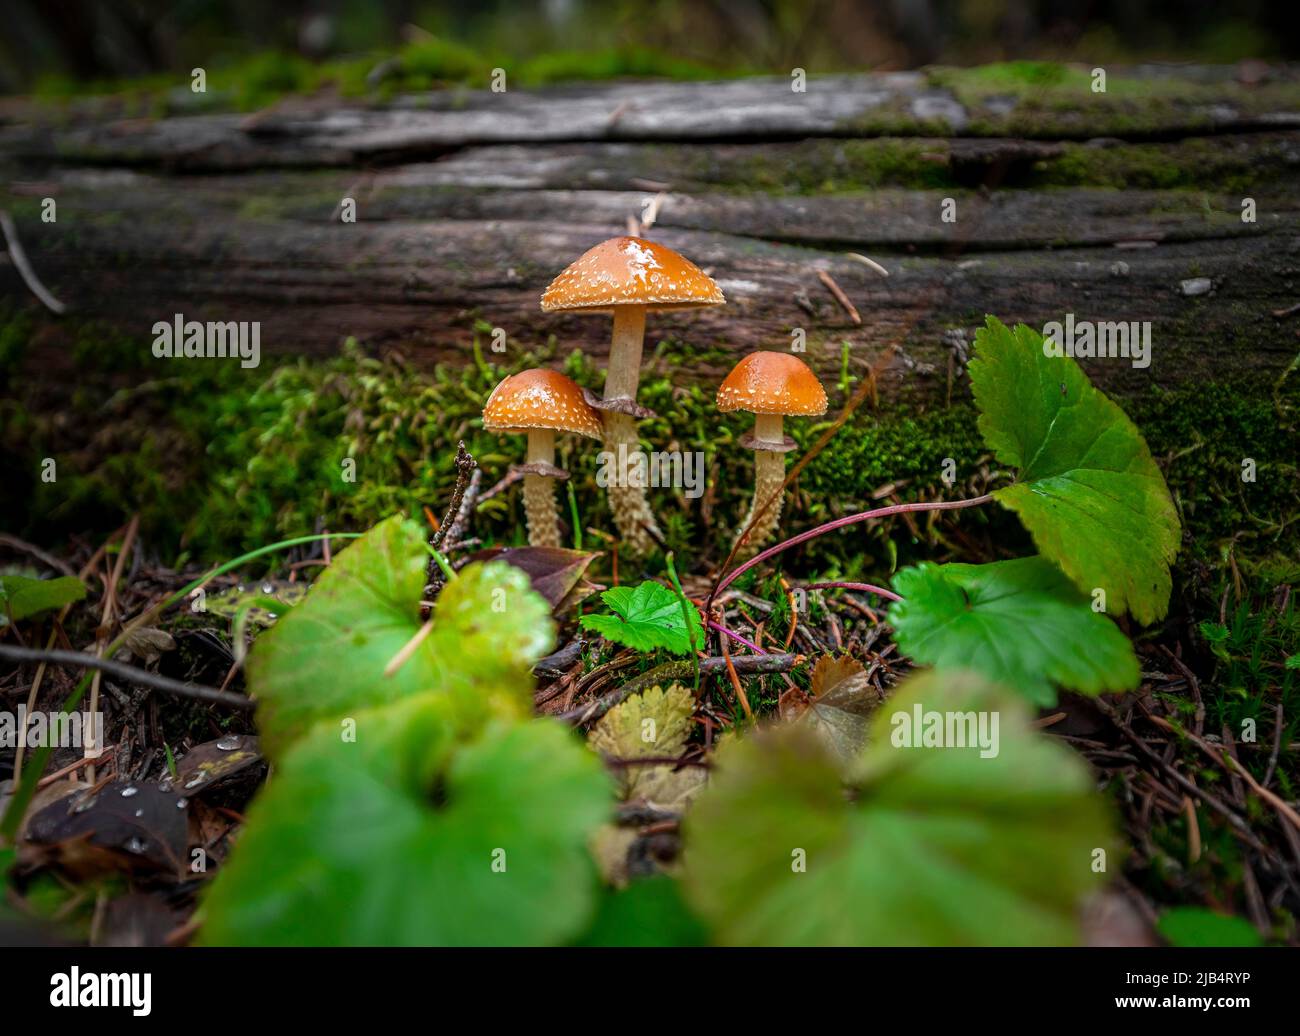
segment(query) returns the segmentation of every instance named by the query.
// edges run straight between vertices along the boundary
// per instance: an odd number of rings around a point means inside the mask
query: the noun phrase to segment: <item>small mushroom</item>
[[[524,481],[524,499],[530,545],[560,547],[559,521],[551,479],[568,478],[568,473],[554,465],[555,432],[571,432],[600,440],[602,431],[599,414],[586,402],[582,388],[564,374],[548,369],[529,369],[507,377],[494,388],[483,410],[484,429],[493,432],[527,434],[528,442]]]
[[[738,539],[767,503],[772,500],[750,530],[745,546],[746,551],[753,551],[772,536],[778,525],[781,508],[780,490],[785,477],[785,454],[795,448],[795,442],[783,434],[783,417],[788,416],[813,416],[825,414],[828,399],[818,378],[803,361],[787,353],[760,351],[744,357],[726,378],[717,392],[717,404],[721,412],[741,410],[756,414],[754,432],[741,437],[741,445],[755,450],[755,490],[750,509],[737,534]]]
[[[608,240],[587,251],[557,276],[542,296],[541,305],[544,312],[613,313],[613,332],[603,400],[590,400],[603,414],[605,449],[616,457],[633,454],[640,447],[634,421],[654,414],[636,405],[647,311],[672,311],[722,304],[726,301],[716,283],[691,262],[665,246],[640,238],[624,236]],[[625,545],[636,554],[650,553],[658,528],[642,487],[617,480],[607,488],[614,519]]]

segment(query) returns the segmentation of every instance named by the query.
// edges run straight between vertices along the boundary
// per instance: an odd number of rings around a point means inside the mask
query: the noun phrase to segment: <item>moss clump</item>
[[[21,378],[14,376],[27,339],[45,332],[26,315],[0,312],[0,376],[8,369],[9,388],[0,398],[0,477],[23,507],[9,516],[12,531],[50,545],[67,536],[105,533],[138,512],[147,541],[166,558],[185,551],[207,562],[325,525],[337,531],[363,528],[395,510],[418,516],[425,506],[441,509],[454,479],[451,459],[460,438],[477,457],[489,485],[522,458],[522,439],[483,432],[479,414],[489,392],[507,372],[554,361],[553,345],[498,366],[475,345],[469,363],[422,372],[398,360],[371,356],[354,343],[329,361],[298,360],[248,371],[218,361],[159,364],[144,343],[111,337],[90,325],[75,329],[71,354],[78,377],[29,362]],[[1300,551],[1300,480],[1293,410],[1279,414],[1273,386],[1256,381],[1148,393],[1124,403],[1164,468],[1188,532],[1184,560],[1219,568],[1232,548],[1235,564]],[[906,498],[961,492],[944,484],[944,461],[952,458],[959,487],[989,463],[968,397],[960,394],[949,407],[899,399],[877,413],[862,407],[801,474],[782,523],[790,532],[870,506],[875,490],[894,482]],[[731,353],[707,354],[673,341],[660,343],[647,367],[640,398],[659,415],[640,426],[646,448],[702,452],[707,493],[691,499],[680,489],[656,489],[653,503],[683,569],[704,552],[721,557],[752,492],[752,455],[737,444],[753,419],[717,413],[711,384],[683,382],[676,370],[728,365]],[[935,553],[936,543],[917,543],[903,524],[818,539],[800,550],[800,567],[849,577]],[[562,437],[558,461],[569,470],[581,529],[611,529],[604,491],[597,486],[599,443]],[[500,543],[523,542],[517,486],[486,502],[476,519],[476,533]],[[993,507],[962,517],[1011,550],[1029,544],[1013,517]],[[602,373],[582,352],[570,352],[564,369],[581,384],[597,389]],[[807,450],[826,424],[791,421],[788,432]],[[47,485],[39,476],[45,456],[58,462],[58,482]],[[1258,462],[1257,482],[1241,482],[1241,462],[1247,456]],[[832,414],[844,395],[832,389]]]
[[[1175,391],[1155,390],[1125,404],[1162,466],[1185,525],[1184,549],[1195,559],[1213,566],[1222,564],[1230,547],[1244,558],[1266,559],[1279,551],[1300,556],[1300,438],[1295,416],[1300,393],[1284,385],[1284,393],[1275,397],[1273,384],[1258,378],[1189,387]],[[1243,481],[1244,461],[1255,461],[1254,482]]]
[[[133,79],[78,82],[65,76],[42,77],[32,92],[37,99],[55,103],[95,97],[115,100],[123,106],[123,114],[160,116],[208,111],[261,109],[287,96],[331,90],[349,97],[371,96],[377,99],[450,87],[485,89],[491,85],[494,69],[503,68],[511,85],[538,86],[571,81],[592,81],[623,77],[648,77],[693,80],[750,74],[753,70],[743,67],[715,67],[651,48],[630,46],[553,52],[520,58],[500,50],[481,49],[442,37],[426,37],[396,49],[314,63],[292,53],[265,51],[207,69],[205,92],[191,92],[189,76],[152,75]]]
[[[1159,133],[1210,125],[1209,107],[1223,104],[1246,116],[1294,110],[1300,102],[1300,83],[1279,81],[1248,87],[1234,81],[1190,82],[1186,78],[1107,74],[1104,92],[1093,92],[1091,69],[1046,62],[1007,62],[967,68],[935,68],[927,75],[932,86],[949,89],[970,115],[969,132],[1030,137],[1057,136],[1071,137]]]
[[[1175,143],[1131,144],[1109,148],[1066,143],[1060,156],[1037,163],[1028,183],[1034,187],[1098,187],[1255,193],[1265,186],[1282,186],[1295,178],[1287,140],[1279,138],[1192,138]]]

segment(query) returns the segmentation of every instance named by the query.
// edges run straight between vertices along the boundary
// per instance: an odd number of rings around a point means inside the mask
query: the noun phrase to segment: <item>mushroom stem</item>
[[[646,306],[620,305],[613,308],[613,334],[604,392],[605,400],[623,398],[635,400],[638,389],[645,328]],[[618,477],[608,486],[608,496],[615,523],[625,547],[634,554],[648,554],[655,548],[655,541],[646,526],[658,533],[658,527],[641,486],[625,484],[626,478]],[[640,449],[634,417],[615,411],[603,411],[604,447],[618,465]],[[620,477],[628,473],[620,470]]]
[[[560,536],[557,508],[551,479],[545,476],[529,473],[524,476],[524,501],[530,546],[560,547]],[[555,432],[551,429],[533,428],[528,431],[527,462],[553,465]]]
[[[613,333],[604,391],[604,399],[626,398],[635,400],[639,383],[646,318],[646,307],[639,305],[620,305],[613,308]]]
[[[749,511],[742,522],[737,534],[737,540],[754,519],[758,515],[740,552],[741,556],[751,553],[772,537],[778,526],[782,505],[781,490],[785,475],[785,456],[782,452],[755,450],[755,490]],[[780,443],[784,441],[783,419],[781,414],[758,414],[755,418],[755,438],[761,441]],[[766,506],[766,510],[758,514]]]

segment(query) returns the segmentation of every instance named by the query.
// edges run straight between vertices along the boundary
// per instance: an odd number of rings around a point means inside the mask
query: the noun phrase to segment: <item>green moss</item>
[[[1212,565],[1222,564],[1229,545],[1247,557],[1267,558],[1278,551],[1300,553],[1300,437],[1292,418],[1280,413],[1270,385],[1259,378],[1195,386],[1172,392],[1157,389],[1124,405],[1143,432],[1164,469],[1186,528],[1185,549],[1196,559]],[[1243,461],[1255,460],[1255,482],[1243,482]]]
[[[125,116],[150,116],[218,110],[257,110],[288,96],[332,90],[349,97],[372,96],[381,99],[400,93],[415,93],[449,87],[485,89],[491,85],[495,68],[504,69],[508,86],[538,86],[571,81],[595,81],[621,77],[666,78],[689,80],[751,74],[748,67],[716,67],[651,48],[628,46],[516,56],[503,51],[483,50],[442,37],[427,37],[392,51],[374,51],[358,56],[313,63],[295,54],[273,51],[252,54],[232,62],[206,68],[206,91],[193,94],[189,76],[154,75],[132,79],[80,82],[65,76],[48,76],[39,80],[32,93],[36,99],[58,104],[85,98],[113,98]]]
[[[1037,163],[1029,185],[1036,187],[1096,186],[1101,187],[1236,192],[1249,193],[1263,186],[1289,184],[1294,177],[1288,153],[1289,145],[1284,138],[1222,140],[1192,138],[1175,143],[1135,144],[1111,147],[1065,144],[1061,156]]]
[[[483,432],[479,414],[490,390],[507,372],[555,360],[555,343],[527,355],[512,347],[508,367],[476,346],[468,363],[423,372],[396,361],[375,359],[353,343],[336,358],[248,370],[216,361],[159,363],[144,342],[117,338],[92,325],[71,325],[76,380],[29,366],[21,379],[13,376],[34,328],[30,316],[0,311],[0,357],[8,356],[10,391],[0,399],[0,477],[24,505],[8,527],[40,542],[107,531],[139,512],[148,540],[167,555],[185,550],[206,561],[319,527],[357,530],[396,510],[418,516],[426,505],[438,510],[450,490],[455,442],[464,439],[492,482],[522,457],[522,439]],[[1300,551],[1300,480],[1295,428],[1278,415],[1271,385],[1257,382],[1152,392],[1124,403],[1165,468],[1188,533],[1185,561],[1219,568],[1230,545],[1237,565]],[[987,463],[970,401],[960,396],[949,407],[900,398],[875,413],[863,407],[800,475],[782,523],[791,531],[872,505],[875,491],[894,482],[907,497],[952,493],[941,479],[949,457],[960,485]],[[643,441],[654,449],[702,450],[712,491],[706,504],[665,489],[654,500],[663,528],[684,569],[703,551],[722,554],[752,492],[752,456],[737,444],[753,419],[717,413],[711,384],[683,378],[681,371],[724,369],[733,354],[666,340],[651,353],[640,398],[659,415],[641,426]],[[816,540],[800,552],[800,566],[842,576],[863,575],[936,551],[936,542],[917,542],[903,525]],[[604,494],[595,484],[599,443],[563,437],[558,460],[569,470],[584,528],[611,528]],[[475,529],[487,539],[521,543],[523,532],[517,488],[485,503]],[[1007,548],[1029,544],[1013,519],[996,508],[963,517]],[[581,351],[566,355],[564,369],[581,384],[598,390],[603,374]],[[805,450],[827,425],[791,420],[787,430]],[[39,481],[40,459],[58,460],[58,483]],[[1255,484],[1240,481],[1244,456],[1259,466]],[[347,459],[356,461],[356,481],[343,478]],[[832,389],[832,415],[844,393]]]
[[[934,68],[927,75],[932,86],[948,89],[966,109],[971,120],[969,132],[1030,137],[1065,136],[1139,135],[1209,125],[1208,107],[1224,104],[1247,116],[1294,110],[1300,105],[1300,84],[1282,80],[1248,87],[1234,81],[1203,83],[1172,77],[1107,74],[1104,92],[1094,92],[1091,69],[1040,62],[1014,62],[963,68]]]

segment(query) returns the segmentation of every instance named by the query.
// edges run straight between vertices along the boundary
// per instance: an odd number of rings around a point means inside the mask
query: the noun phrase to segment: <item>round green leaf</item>
[[[354,743],[323,726],[294,747],[250,811],[247,828],[205,899],[201,941],[210,945],[539,945],[565,942],[584,930],[595,905],[597,884],[586,840],[612,808],[611,784],[594,756],[554,721],[489,725],[470,743],[454,744],[448,700],[426,695],[360,715]]]
[[[1041,553],[1059,565],[1085,594],[1104,589],[1111,613],[1131,612],[1140,622],[1151,623],[1166,614],[1171,588],[1170,566],[1178,548],[1180,525],[1166,483],[1138,429],[1118,406],[1093,386],[1073,357],[1045,355],[1042,335],[1021,324],[1012,331],[991,316],[976,337],[976,357],[968,368],[980,413],[979,430],[999,461],[1019,469],[1017,482],[994,492],[995,499],[1019,515]]]
[[[1104,800],[1095,794],[1087,768],[1076,755],[1029,728],[1023,705],[971,674],[929,673],[913,678],[879,710],[868,745],[846,789],[835,764],[808,732],[788,724],[723,747],[711,783],[685,820],[687,899],[710,924],[718,942],[748,945],[1054,945],[1078,941],[1077,907],[1082,896],[1106,879],[1092,869],[1098,859],[1117,866]],[[997,754],[985,758],[979,747],[900,747],[897,734],[918,705],[925,713],[966,712],[998,724]]]
[[[890,606],[889,617],[902,650],[918,662],[940,668],[974,670],[1019,692],[1037,705],[1053,705],[1057,699],[1055,685],[1090,695],[1136,688],[1141,670],[1129,639],[1107,618],[1093,611],[1089,602],[1054,564],[1038,556],[979,565],[925,563],[899,571],[892,584],[904,600]]]
[[[340,553],[301,602],[258,639],[248,661],[248,685],[259,701],[258,724],[268,749],[275,755],[317,721],[342,717],[357,710],[433,690],[453,696],[467,713],[525,716],[531,711],[531,683],[526,669],[553,644],[554,626],[547,603],[530,589],[527,574],[503,562],[469,565],[443,589],[435,607],[433,631],[392,675],[384,675],[387,666],[420,631],[419,609],[429,561],[420,525],[395,516],[379,524]]]
[[[586,615],[580,620],[583,627],[594,631],[609,639],[643,652],[662,648],[676,654],[687,654],[705,643],[698,612],[693,606],[683,606],[683,601],[675,592],[652,580],[646,580],[635,587],[619,586],[603,592],[600,597],[614,611],[615,615]]]

